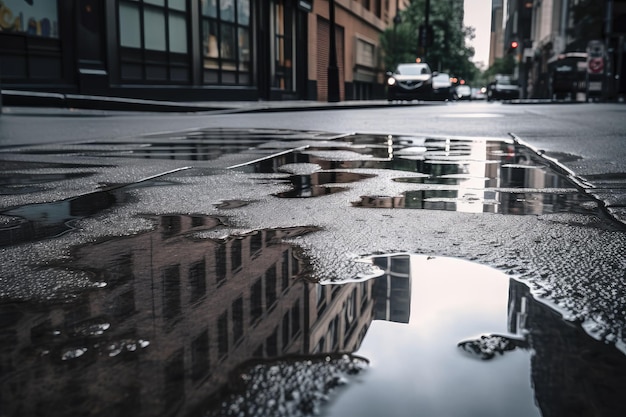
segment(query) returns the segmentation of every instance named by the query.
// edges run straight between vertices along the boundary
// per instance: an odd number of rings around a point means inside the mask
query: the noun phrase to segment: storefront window
[[[204,84],[230,84],[249,85],[251,81],[250,68],[251,53],[250,48],[250,0],[202,0],[201,5],[204,66],[203,64]]]
[[[58,13],[56,1],[36,1],[38,2],[19,0],[0,0],[0,32],[19,33],[34,36],[53,38],[59,38],[58,27]]]
[[[166,41],[164,27],[165,29],[165,17],[162,10],[158,10],[144,9],[144,30],[145,48],[151,50],[166,51]]]
[[[184,16],[174,15],[169,15],[169,44],[171,52],[183,53],[187,53],[187,39],[186,20]]]
[[[123,47],[141,48],[141,35],[140,12],[138,6],[139,5],[122,3],[120,6],[120,42]]]
[[[190,70],[188,52],[188,27],[187,0],[119,0],[119,31],[121,51],[121,78],[127,80],[167,81],[186,82],[190,81]]]
[[[290,91],[293,90],[293,75],[294,71],[293,64],[294,48],[293,37],[293,11],[289,1],[283,0],[275,0],[274,7],[274,23],[273,27],[274,33],[274,41],[272,71],[273,87],[278,89]]]

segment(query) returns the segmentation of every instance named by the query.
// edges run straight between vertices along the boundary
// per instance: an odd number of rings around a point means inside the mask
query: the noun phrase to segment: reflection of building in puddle
[[[454,211],[465,212],[486,212],[508,214],[537,214],[570,211],[590,200],[581,194],[562,176],[544,166],[532,163],[530,155],[520,147],[515,147],[504,142],[489,141],[474,143],[464,151],[453,152],[444,147],[442,151],[432,152],[425,160],[420,173],[427,174],[429,178],[399,178],[395,181],[416,185],[417,190],[409,190],[398,196],[370,195],[362,196],[360,201],[354,202],[352,206],[378,208],[399,208]]]
[[[544,417],[553,417],[570,415],[583,416],[626,416],[626,404],[623,399],[623,394],[626,387],[626,357],[611,344],[602,343],[590,337],[580,325],[566,322],[559,313],[532,297],[528,286],[511,279],[509,298],[509,331],[524,335],[532,350],[531,375],[537,403]]]
[[[261,230],[220,240],[201,238],[201,234],[221,226],[216,218],[172,215],[160,217],[158,228],[153,232],[102,241],[73,250],[72,268],[92,271],[98,281],[107,282],[106,287],[87,293],[70,303],[49,306],[7,305],[1,307],[3,368],[2,397],[12,399],[2,406],[7,415],[34,415],[45,410],[47,415],[170,415],[176,410],[183,414],[204,404],[209,397],[219,398],[238,366],[251,360],[310,354],[357,351],[372,319],[405,320],[408,306],[394,307],[395,299],[407,302],[398,290],[407,284],[395,285],[401,274],[406,282],[400,260],[387,261],[391,266],[384,279],[389,288],[381,290],[373,280],[345,285],[317,285],[297,278],[305,267],[293,248],[282,240],[313,230],[309,228]],[[386,295],[383,301],[373,299],[379,292]]]
[[[293,190],[276,194],[277,197],[292,198],[297,198],[316,197],[343,191],[345,188],[336,185],[351,183],[373,177],[372,175],[368,175],[348,172],[328,171],[324,172],[317,172],[306,175],[290,175],[289,180]]]
[[[468,212],[485,212],[509,214],[540,214],[574,210],[590,200],[583,195],[564,177],[553,171],[529,150],[509,140],[477,140],[458,138],[426,138],[383,135],[357,135],[345,137],[324,147],[309,147],[262,160],[240,168],[245,171],[259,173],[280,173],[282,166],[293,164],[314,164],[322,170],[306,175],[295,175],[288,178],[293,189],[276,195],[280,197],[315,197],[334,193],[344,189],[330,184],[342,184],[362,180],[369,177],[327,179],[339,170],[361,169],[405,171],[422,176],[400,177],[394,181],[415,185],[415,190],[411,189],[399,195],[363,195],[360,201],[353,202],[353,206],[377,208],[403,208]]]
[[[408,323],[410,316],[411,290],[410,259],[410,255],[383,256],[376,256],[373,260],[374,264],[384,271],[383,275],[373,280],[373,297],[375,301],[375,312],[374,319],[383,320],[401,323]]]

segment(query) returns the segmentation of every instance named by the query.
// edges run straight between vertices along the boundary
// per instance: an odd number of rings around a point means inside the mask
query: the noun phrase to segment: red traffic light
[[[514,49],[518,48],[519,44],[517,41],[512,41],[511,44],[511,48]]]

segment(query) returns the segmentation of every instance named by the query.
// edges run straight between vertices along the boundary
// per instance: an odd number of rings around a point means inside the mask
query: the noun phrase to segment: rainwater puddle
[[[455,259],[406,254],[382,255],[362,260],[376,266],[371,278],[356,277],[352,283],[319,285],[307,279],[308,265],[300,250],[284,241],[316,230],[308,227],[260,230],[224,235],[225,226],[217,217],[172,215],[155,218],[155,231],[74,248],[68,267],[90,271],[101,286],[63,304],[0,303],[0,344],[3,354],[2,392],[13,392],[2,408],[6,415],[90,416],[225,415],[302,416],[317,413],[328,416],[402,416],[411,415],[488,416],[578,415],[593,411],[598,415],[624,415],[626,408],[622,398],[626,383],[626,358],[613,347],[593,340],[580,328],[533,298],[527,286],[492,268]]]
[[[51,146],[31,147],[20,151],[25,154],[48,155],[66,154],[95,157],[106,157],[144,159],[196,161],[208,161],[217,159],[224,155],[230,155],[244,152],[250,154],[250,160],[265,157],[276,152],[276,148],[267,145],[272,143],[289,142],[323,136],[322,132],[312,132],[275,129],[242,129],[208,128],[178,132],[169,132],[143,136],[122,141],[103,141],[74,144],[70,146]]]
[[[37,163],[21,161],[12,161],[2,160],[0,166],[0,195],[12,195],[32,193],[47,189],[43,184],[79,178],[84,178],[94,175],[94,171],[90,171],[89,168],[97,168],[97,166],[91,165],[82,165],[78,166],[69,164],[45,163]]]
[[[596,205],[591,199],[579,192],[570,180],[554,170],[532,151],[510,140],[418,137],[385,135],[365,135],[357,134],[344,137],[322,147],[314,145],[260,161],[243,168],[247,172],[275,174],[288,171],[283,167],[303,166],[316,167],[309,173],[289,176],[292,190],[276,196],[287,198],[318,197],[338,191],[333,185],[349,182],[341,178],[343,170],[360,170],[362,176],[368,170],[386,170],[399,171],[394,181],[406,185],[407,191],[390,195],[364,195],[351,204],[356,207],[443,210],[465,212],[483,212],[507,214],[536,214],[579,211],[586,212]],[[319,180],[327,173],[329,180]],[[403,177],[402,172],[411,173]],[[363,176],[359,181],[369,177]]]
[[[128,190],[135,187],[170,185],[174,183],[155,180],[149,180],[136,183],[111,187],[105,190],[93,192],[64,200],[46,203],[29,204],[2,211],[0,211],[0,217],[2,221],[0,225],[0,247],[28,241],[35,241],[61,235],[73,229],[73,222],[96,214],[117,205],[122,204],[129,200]]]

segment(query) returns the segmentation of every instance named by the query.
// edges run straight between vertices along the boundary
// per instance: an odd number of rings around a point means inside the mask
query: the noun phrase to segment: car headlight
[[[390,86],[392,86],[396,84],[396,82],[395,78],[391,77],[389,79],[388,77],[387,84]]]

